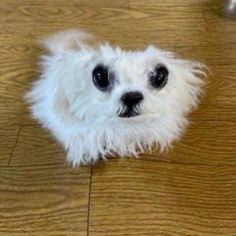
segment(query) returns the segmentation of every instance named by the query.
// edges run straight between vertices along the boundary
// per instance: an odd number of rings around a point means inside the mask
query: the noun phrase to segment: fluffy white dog
[[[186,116],[198,103],[202,85],[201,75],[205,76],[204,67],[198,62],[179,59],[172,53],[161,50],[153,46],[149,46],[141,51],[125,51],[118,47],[112,47],[107,42],[103,43],[97,42],[93,36],[79,30],[69,30],[64,32],[60,32],[42,41],[50,53],[42,57],[42,73],[40,79],[34,83],[27,96],[31,104],[32,115],[45,127],[50,130],[57,139],[64,147],[67,152],[68,161],[74,165],[85,164],[96,161],[100,157],[104,158],[108,155],[117,154],[121,156],[137,156],[141,151],[150,150],[155,144],[161,150],[170,145],[173,140],[178,138],[188,123]]]

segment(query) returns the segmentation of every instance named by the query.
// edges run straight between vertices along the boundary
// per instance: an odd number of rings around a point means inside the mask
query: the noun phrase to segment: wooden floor
[[[236,236],[236,22],[219,16],[219,0],[75,0],[68,1],[58,0],[0,0],[0,235],[39,235],[142,236],[196,235],[203,236]],[[181,141],[175,144],[173,149],[167,154],[143,155],[141,159],[111,159],[107,162],[101,161],[92,168],[86,167],[75,169],[65,165],[63,151],[54,140],[31,119],[22,98],[30,83],[39,72],[36,64],[40,51],[36,44],[36,38],[56,30],[75,27],[86,29],[125,48],[136,48],[151,43],[176,52],[185,57],[199,59],[208,65],[212,72],[207,84],[204,98],[200,107],[191,117],[191,124]]]

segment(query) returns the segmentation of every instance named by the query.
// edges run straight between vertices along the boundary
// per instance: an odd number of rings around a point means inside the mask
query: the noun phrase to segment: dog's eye
[[[155,71],[150,72],[149,77],[150,83],[152,87],[159,89],[163,88],[167,83],[168,78],[168,74],[169,74],[168,70],[165,66],[161,65],[157,65],[154,70]]]
[[[109,73],[109,68],[107,66],[100,64],[96,66],[93,71],[92,74],[93,81],[95,85],[99,90],[104,91],[109,91],[112,87],[113,83],[112,82],[111,73]]]

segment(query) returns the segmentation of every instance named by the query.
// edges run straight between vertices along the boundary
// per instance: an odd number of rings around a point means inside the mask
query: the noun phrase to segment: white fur
[[[96,161],[100,156],[104,158],[108,155],[117,154],[121,156],[135,156],[139,153],[151,148],[156,144],[160,151],[170,145],[172,141],[178,138],[188,123],[185,115],[198,105],[202,82],[200,75],[206,76],[201,63],[179,59],[172,53],[161,50],[153,46],[148,46],[144,51],[125,51],[118,47],[113,48],[108,43],[91,45],[88,42],[93,40],[93,36],[78,30],[70,30],[64,32],[60,32],[45,40],[44,44],[50,53],[42,57],[42,73],[39,80],[35,82],[27,96],[32,105],[31,110],[33,115],[45,127],[50,130],[57,139],[64,147],[67,152],[68,161],[74,165],[84,164]],[[121,109],[120,98],[124,92],[138,90],[143,93],[144,99],[140,106],[141,115],[131,118],[119,118],[116,111]],[[103,63],[109,66],[115,74],[117,82],[111,93],[105,93],[98,90],[93,84],[91,74],[94,67],[99,63]],[[147,75],[157,63],[165,64],[169,71],[168,84],[161,90],[150,89]]]

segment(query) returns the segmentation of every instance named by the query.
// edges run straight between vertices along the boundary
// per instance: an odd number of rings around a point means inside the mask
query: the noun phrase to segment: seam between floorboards
[[[236,167],[236,164],[224,164],[222,163],[218,164],[194,163],[184,163],[172,161],[164,161],[158,160],[152,159],[154,160],[148,159],[138,159],[138,161],[147,161],[171,165],[172,164],[177,165],[190,166],[194,167],[197,166],[214,167]],[[23,165],[14,165],[12,166],[0,165],[0,168],[9,168],[7,167],[14,168],[20,168],[24,167],[28,168],[35,167],[55,166],[66,166],[70,167],[71,166],[63,163],[59,163],[59,162],[57,163],[48,163],[50,164],[45,163],[41,164]],[[117,160],[122,158],[117,158],[113,160]],[[127,160],[129,159],[127,158],[126,158]]]
[[[90,177],[89,189],[88,200],[87,216],[87,236],[89,236],[90,224],[90,204],[91,192],[92,180],[93,170],[93,166],[91,166]]]
[[[10,165],[10,164],[13,154],[18,143],[19,136],[21,132],[22,128],[22,127],[21,125],[17,133],[14,145],[13,146],[12,150],[9,157],[8,164],[8,168]]]

